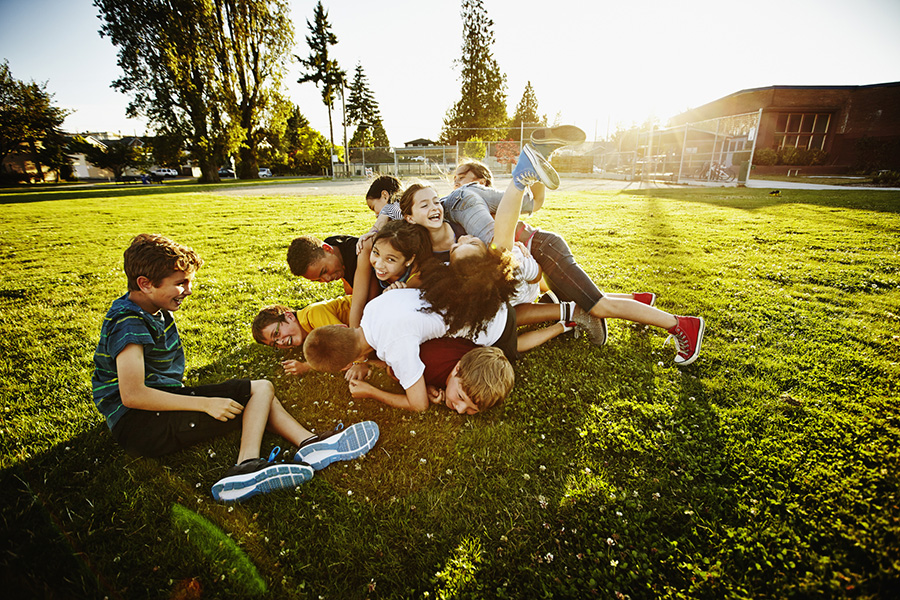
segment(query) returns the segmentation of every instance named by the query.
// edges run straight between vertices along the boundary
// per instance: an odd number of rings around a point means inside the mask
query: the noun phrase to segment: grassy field
[[[611,342],[600,350],[567,335],[529,353],[516,365],[517,387],[503,405],[483,415],[460,416],[438,407],[416,416],[351,398],[342,379],[318,373],[297,379],[279,374],[280,352],[252,344],[248,323],[263,304],[279,301],[297,306],[338,294],[340,289],[291,277],[284,261],[287,244],[296,235],[364,232],[372,220],[360,196],[275,197],[218,195],[211,187],[0,195],[0,387],[2,391],[0,475],[0,565],[5,597],[126,598],[783,598],[886,598],[900,581],[900,415],[897,400],[900,383],[900,194],[874,191],[807,192],[731,189],[556,193],[530,222],[565,235],[584,268],[607,291],[654,291],[664,311],[705,316],[708,331],[698,363],[679,370],[661,332],[621,322],[610,323]],[[89,380],[101,319],[112,300],[125,291],[121,254],[134,234],[144,231],[164,233],[197,249],[207,261],[177,318],[188,358],[187,383],[205,383],[232,377],[270,378],[289,410],[308,427],[321,430],[370,418],[380,423],[381,441],[363,460],[334,464],[303,486],[230,506],[214,503],[208,490],[237,456],[236,434],[160,460],[130,458],[117,448],[91,402]]]

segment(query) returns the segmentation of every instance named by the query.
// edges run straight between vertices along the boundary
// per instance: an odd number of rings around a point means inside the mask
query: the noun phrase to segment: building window
[[[777,149],[789,147],[820,150],[824,149],[825,139],[829,129],[831,115],[827,113],[782,113],[777,117],[775,132],[775,144]]]

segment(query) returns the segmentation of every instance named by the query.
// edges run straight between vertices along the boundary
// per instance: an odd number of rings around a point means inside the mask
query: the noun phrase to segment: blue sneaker
[[[337,461],[352,460],[364,454],[374,446],[379,437],[379,427],[374,421],[364,421],[353,425],[345,429],[341,422],[333,431],[312,437],[304,441],[300,446],[294,458],[294,462],[301,462],[309,464],[316,470],[320,470]]]
[[[559,177],[556,171],[545,158],[536,152],[530,144],[525,144],[512,174],[513,180],[517,189],[522,190],[536,182],[543,183],[550,191],[559,188]]]
[[[280,453],[280,448],[276,447],[267,459],[259,458],[249,459],[229,468],[224,477],[214,484],[212,488],[212,494],[215,500],[226,502],[242,501],[256,495],[287,488],[294,488],[313,478],[314,470],[309,464],[295,463],[274,462],[275,457]]]
[[[564,146],[583,143],[586,139],[586,135],[584,131],[577,127],[572,125],[562,125],[560,126],[539,128],[532,132],[531,137],[531,142],[536,150],[543,156],[548,159],[554,151]]]

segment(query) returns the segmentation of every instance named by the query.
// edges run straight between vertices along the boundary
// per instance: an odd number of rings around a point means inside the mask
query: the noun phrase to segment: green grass
[[[664,311],[705,316],[708,329],[700,360],[679,370],[661,332],[613,321],[610,344],[599,350],[582,339],[560,338],[527,354],[516,366],[516,389],[501,407],[469,418],[437,408],[418,416],[350,397],[342,379],[318,373],[297,379],[279,375],[279,352],[252,344],[248,324],[261,305],[278,301],[296,305],[339,294],[339,288],[290,277],[284,258],[288,242],[299,233],[362,232],[372,221],[360,197],[235,197],[201,187],[139,194],[56,191],[44,196],[4,195],[0,205],[0,386],[2,393],[0,570],[8,597],[547,598],[885,598],[900,579],[900,512],[898,508],[900,347],[900,197],[895,192],[790,190],[773,199],[766,190],[738,189],[555,193],[531,222],[564,234],[584,268],[608,291],[655,291]],[[121,254],[134,233],[159,231],[194,247],[206,258],[194,293],[177,316],[188,359],[187,383],[205,383],[229,377],[270,378],[288,409],[311,429],[372,418],[381,425],[381,441],[363,460],[335,464],[301,487],[226,507],[211,500],[209,489],[237,455],[236,434],[159,460],[129,458],[116,447],[90,400],[91,360],[103,313],[125,287]]]

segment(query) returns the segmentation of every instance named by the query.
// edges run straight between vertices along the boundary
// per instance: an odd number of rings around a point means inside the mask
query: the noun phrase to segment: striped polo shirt
[[[122,404],[119,390],[116,357],[128,344],[141,344],[144,348],[145,386],[161,389],[181,387],[185,364],[185,357],[173,315],[170,311],[162,310],[154,315],[148,313],[130,299],[127,293],[114,301],[104,319],[98,345],[94,355],[94,370],[92,378],[93,399],[99,411],[105,419],[111,430],[128,409]]]

